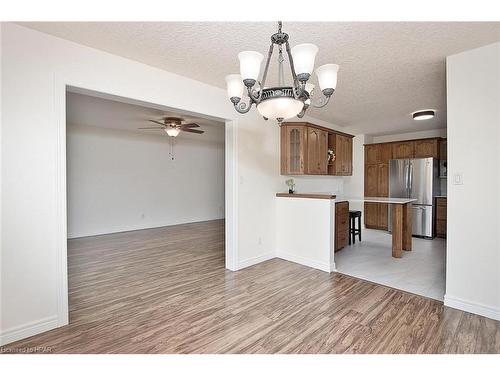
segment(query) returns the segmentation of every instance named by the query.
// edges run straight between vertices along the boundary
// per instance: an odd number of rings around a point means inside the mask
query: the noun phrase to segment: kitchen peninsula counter
[[[341,202],[367,202],[391,204],[393,217],[392,226],[392,257],[400,259],[403,255],[403,251],[412,251],[412,203],[416,199],[406,198],[368,197],[353,197],[343,196],[330,192],[297,192],[292,194],[288,193],[276,193],[277,205],[277,251],[278,257],[308,266],[330,272],[335,270],[334,256],[335,242],[335,204]]]

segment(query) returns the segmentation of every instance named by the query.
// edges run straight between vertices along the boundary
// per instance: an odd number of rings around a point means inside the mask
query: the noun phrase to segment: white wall
[[[343,192],[345,196],[352,197],[364,197],[364,144],[372,143],[372,138],[370,135],[361,135],[357,135],[353,140],[353,171],[352,176],[345,178]],[[364,204],[361,202],[349,202],[349,209],[362,211],[362,216],[364,213]],[[364,220],[362,220],[363,225],[364,227]]]
[[[1,267],[2,279],[1,292],[2,314],[0,342],[9,342],[57,327],[67,323],[64,276],[66,271],[65,247],[66,227],[60,224],[65,221],[65,182],[58,177],[65,175],[60,148],[64,145],[64,114],[58,110],[64,108],[65,84],[199,115],[207,115],[212,118],[233,120],[236,125],[227,127],[226,139],[235,140],[234,144],[226,142],[226,154],[236,154],[234,159],[226,159],[227,168],[237,171],[234,177],[226,181],[226,197],[235,197],[235,205],[225,213],[227,221],[232,214],[238,230],[227,233],[236,243],[235,270],[274,257],[276,236],[275,193],[283,189],[283,179],[279,172],[279,128],[273,121],[264,121],[255,109],[244,115],[237,114],[228,100],[225,90],[104,52],[31,30],[15,24],[3,23],[1,32],[2,44],[2,211],[2,262]],[[234,182],[234,189],[228,191],[227,185]]]
[[[445,304],[500,320],[500,139],[500,42],[447,57],[447,64],[448,186],[447,241],[447,270]],[[458,186],[453,183],[455,174],[462,174],[464,183]]]
[[[265,121],[253,110],[245,115],[238,115],[231,106],[224,90],[123,58],[34,31],[15,24],[3,23],[2,28],[2,240],[2,307],[1,338],[5,343],[65,324],[67,320],[64,311],[63,255],[65,230],[59,223],[65,222],[64,206],[60,204],[66,190],[58,177],[62,175],[60,145],[64,145],[64,133],[59,125],[65,120],[56,109],[64,104],[64,83],[88,89],[221,119],[235,119],[237,126],[229,130],[235,137],[236,165],[237,169],[234,212],[239,231],[234,233],[237,244],[236,268],[266,259],[275,251],[275,193],[278,188],[279,164],[279,128],[273,124]]]
[[[328,272],[335,270],[334,255],[334,242],[335,212],[335,200],[324,199],[276,197],[277,205],[276,214],[277,228],[276,253],[277,257]]]
[[[0,22],[0,338],[1,336],[3,316],[3,306],[2,289],[3,277],[2,268],[3,270],[2,261],[3,256],[2,251],[2,216],[2,189],[3,184],[2,171],[2,156],[3,152],[2,145],[2,128],[3,114],[2,116],[3,94],[2,96],[3,90],[2,77],[3,73],[2,64],[3,60],[2,56],[3,44],[1,43],[2,39],[2,22]],[[0,346],[1,344],[1,338],[0,340]]]
[[[447,131],[445,127],[441,129],[427,130],[426,131],[412,132],[395,134],[380,136],[373,136],[373,140],[372,143],[377,143],[397,141],[413,139],[420,139],[438,137],[447,138]]]
[[[204,127],[205,133],[203,137],[178,137],[174,146],[175,160],[170,160],[170,138],[160,135],[148,135],[135,132],[83,125],[68,124],[67,132],[68,237],[71,238],[208,220],[224,218],[224,123],[218,130],[215,126]]]

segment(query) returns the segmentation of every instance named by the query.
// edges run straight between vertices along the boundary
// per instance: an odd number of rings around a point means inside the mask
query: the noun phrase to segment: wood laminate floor
[[[330,274],[276,258],[234,273],[224,269],[224,221],[212,221],[168,227],[69,240],[69,278],[70,324],[6,346],[3,351],[40,346],[49,347],[51,353],[500,353],[500,322],[445,307],[440,302],[339,274]]]

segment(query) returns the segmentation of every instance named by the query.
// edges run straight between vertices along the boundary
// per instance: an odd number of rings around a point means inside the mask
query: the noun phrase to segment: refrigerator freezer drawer
[[[434,237],[433,228],[433,218],[434,206],[425,206],[413,205],[412,209],[413,213],[412,222],[413,220],[413,235],[417,236],[428,237]]]

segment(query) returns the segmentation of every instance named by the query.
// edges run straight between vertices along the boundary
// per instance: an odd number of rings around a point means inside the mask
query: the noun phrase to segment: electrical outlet
[[[145,214],[143,212],[141,215],[141,219],[144,219],[145,218]]]
[[[262,237],[259,237],[258,240],[258,245],[261,246],[262,244]]]

